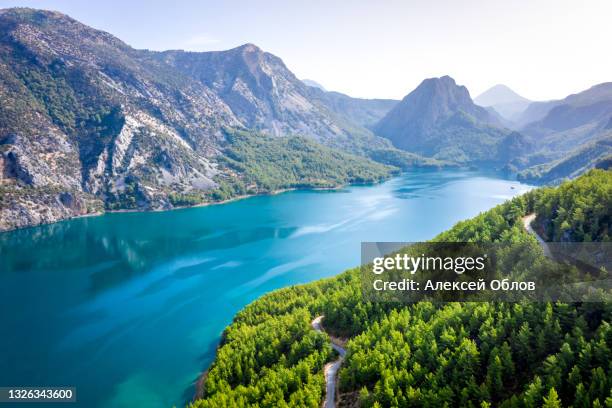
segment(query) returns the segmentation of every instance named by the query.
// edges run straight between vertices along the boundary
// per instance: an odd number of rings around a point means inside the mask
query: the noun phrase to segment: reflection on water
[[[199,228],[191,222],[187,225],[176,225],[172,228],[192,228],[191,233],[180,235],[169,234],[162,223],[157,229],[150,225],[138,224],[136,229],[124,224],[117,225],[106,220],[112,220],[112,215],[96,219],[86,218],[39,227],[44,232],[39,232],[37,228],[14,231],[0,235],[1,258],[0,262],[1,270],[25,273],[37,270],[78,270],[91,278],[90,290],[93,295],[117,285],[142,273],[152,272],[158,263],[168,259],[215,250],[229,249],[267,239],[284,239],[296,233],[297,227],[276,228],[270,227],[258,227],[246,230],[240,229],[214,232],[204,227]],[[37,253],[35,257],[23,254]],[[224,267],[223,263],[212,268]],[[28,239],[28,234],[32,234],[32,239]]]
[[[380,185],[353,187],[337,191],[291,192],[275,196],[257,197],[223,205],[155,213],[120,213],[80,219],[0,234],[0,318],[4,325],[0,343],[0,384],[77,386],[78,407],[164,406],[181,405],[193,394],[193,383],[199,372],[211,362],[222,331],[240,308],[270,290],[333,275],[359,263],[360,241],[416,241],[428,239],[462,219],[467,218],[527,189],[518,183],[474,173],[454,170],[437,172],[415,171]]]

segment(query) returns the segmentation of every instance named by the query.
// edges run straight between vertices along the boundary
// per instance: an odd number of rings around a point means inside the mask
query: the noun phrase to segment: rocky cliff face
[[[307,87],[288,70],[280,59],[250,44],[223,52],[193,53],[174,51],[160,53],[133,49],[112,35],[86,26],[60,13],[28,9],[0,9],[0,181],[1,213],[0,230],[56,220],[103,209],[152,209],[173,207],[172,195],[201,195],[215,188],[218,179],[241,177],[238,173],[218,166],[218,159],[227,145],[225,129],[248,128],[279,136],[304,135],[326,144],[359,153],[377,146],[389,148],[388,142],[342,116],[311,96]]]
[[[162,208],[168,206],[167,191],[189,191],[214,185],[215,165],[212,159],[218,154],[222,126],[239,126],[240,122],[225,103],[211,90],[199,82],[177,75],[162,65],[143,58],[142,53],[132,49],[111,35],[87,27],[59,13],[22,9],[11,9],[0,12],[0,92],[3,102],[0,108],[0,147],[3,159],[3,210],[21,208],[34,215],[38,206],[47,208],[45,221],[87,211],[86,205],[70,205],[53,195],[39,204],[42,191],[71,191],[76,202],[87,196],[105,203],[116,203],[124,208]],[[138,190],[138,201],[120,203],[127,188]],[[3,225],[11,225],[13,216],[3,212]]]
[[[198,81],[215,92],[232,111],[244,127],[277,136],[288,135],[300,135],[307,136],[327,145],[362,154],[372,148],[390,148],[389,144],[366,129],[367,116],[372,115],[380,117],[391,109],[392,103],[362,100],[308,86],[294,75],[285,65],[281,59],[250,43],[227,51],[202,52],[169,51],[161,53],[151,53],[150,57],[179,71],[183,74]]]
[[[307,87],[290,72],[279,58],[263,51],[253,44],[248,44],[226,51],[197,53],[180,51],[170,51],[154,55],[154,57],[175,68],[185,75],[195,79],[215,92],[230,108],[245,127],[262,131],[278,136],[293,133],[302,133],[318,139],[326,139],[344,135],[343,129],[330,120],[323,107],[316,105],[309,99],[306,91]]]

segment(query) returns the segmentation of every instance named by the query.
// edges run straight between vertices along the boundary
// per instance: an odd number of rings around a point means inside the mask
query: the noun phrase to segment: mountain
[[[328,91],[321,85],[313,80],[303,79],[302,82],[311,88],[309,94],[310,98],[318,101],[332,111],[347,118],[353,122],[367,128],[370,128],[389,112],[399,101],[390,99],[369,99],[355,98],[338,92]]]
[[[612,130],[607,132],[604,136],[595,141],[587,143],[559,159],[551,162],[530,167],[518,173],[517,178],[521,181],[534,184],[557,184],[566,179],[570,179],[575,178],[593,168],[597,168],[608,169],[612,159]]]
[[[560,165],[566,158],[575,164],[581,161],[585,164],[584,169],[589,168],[592,161],[594,151],[600,151],[602,144],[593,144],[608,138],[612,127],[612,83],[603,83],[594,86],[582,92],[571,95],[561,100],[532,104],[523,115],[523,121],[528,119],[533,121],[524,125],[520,131],[529,137],[534,144],[533,153],[525,158],[531,168],[525,173],[534,179],[543,174],[544,169],[555,168],[555,179],[574,176],[578,174],[574,168],[571,173],[563,174],[561,170],[573,168],[572,166]],[[582,151],[585,155],[581,160],[579,152]],[[540,180],[551,180],[550,177],[544,177]],[[594,150],[594,145],[599,147]]]
[[[541,119],[554,107],[558,105],[560,101],[554,100],[549,101],[538,101],[530,103],[525,110],[514,118],[514,126],[519,129],[533,122],[535,122]]]
[[[374,132],[389,139],[398,148],[431,157],[459,162],[498,161],[498,150],[500,143],[512,132],[503,128],[498,119],[484,108],[474,104],[465,86],[458,86],[450,76],[425,79],[415,90],[410,93],[373,127]],[[516,141],[517,135],[512,136]]]
[[[323,91],[326,91],[326,89],[319,83],[313,80],[307,79],[302,79],[301,81],[306,85],[312,87],[317,88]]]
[[[117,201],[126,191],[130,192],[130,207],[162,208],[168,205],[167,192],[210,188],[215,185],[213,178],[220,172],[212,160],[219,152],[219,145],[223,138],[222,126],[240,126],[240,122],[225,103],[210,89],[153,61],[143,61],[143,55],[111,35],[88,27],[60,13],[27,9],[0,10],[0,92],[3,102],[0,108],[0,148],[2,152],[3,228],[47,222],[79,214],[98,211],[108,203]]]
[[[543,106],[539,106],[540,116],[523,127],[523,131],[538,137],[545,137],[549,135],[572,132],[572,142],[576,142],[575,137],[588,137],[606,128],[612,119],[612,81],[596,85],[582,92],[571,95],[562,100],[550,102]]]
[[[109,209],[161,209],[211,200],[220,195],[234,195],[246,192],[244,169],[223,160],[230,150],[234,131],[247,129],[276,137],[305,137],[327,146],[313,149],[312,165],[327,155],[336,155],[336,149],[365,156],[374,156],[400,167],[440,163],[395,150],[390,143],[344,115],[341,107],[326,106],[320,90],[306,86],[291,73],[279,58],[249,44],[227,51],[200,53],[179,51],[157,52],[134,49],[110,34],[88,27],[61,13],[32,9],[0,9],[0,171],[1,230],[31,225]],[[362,157],[364,165],[351,179],[361,179],[365,175],[388,173],[391,169]],[[267,191],[265,186],[249,186],[249,192]],[[308,179],[315,174],[304,168],[303,176]],[[279,143],[275,148],[282,149],[290,147]],[[253,143],[251,149],[264,148]]]
[[[369,129],[379,121],[394,107],[399,103],[399,101],[390,99],[364,99],[351,97],[341,93],[332,91],[324,92],[318,89],[311,89],[309,95],[311,99],[316,100],[337,114],[342,116],[357,124]]]
[[[541,131],[560,131],[579,126],[589,121],[601,119],[597,116],[605,116],[610,113],[610,100],[612,100],[612,82],[606,82],[594,86],[584,91],[570,95],[563,99],[544,102],[537,102],[531,103],[524,113],[517,118],[519,127],[536,132],[539,127]]]
[[[508,120],[512,121],[525,110],[531,101],[523,97],[505,85],[501,84],[497,84],[473,99],[475,104],[485,107],[491,107],[503,117]]]
[[[278,136],[290,134],[299,134],[308,136],[329,144],[348,144],[353,132],[361,130],[363,137],[371,137],[365,130],[355,129],[348,125],[335,120],[328,108],[309,100],[309,88],[291,72],[278,57],[264,51],[252,44],[247,44],[227,51],[203,52],[168,51],[160,53],[150,53],[151,60],[162,63],[190,78],[194,79],[213,91],[230,109],[244,127]]]
[[[507,119],[498,113],[493,107],[489,106],[487,107],[485,107],[485,108],[489,114],[493,117],[496,122],[500,124],[500,125],[509,129],[513,129],[515,128],[514,124],[511,120]]]

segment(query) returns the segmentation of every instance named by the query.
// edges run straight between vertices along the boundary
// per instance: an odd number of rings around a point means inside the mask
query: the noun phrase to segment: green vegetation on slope
[[[293,188],[332,188],[351,183],[370,183],[382,181],[398,170],[396,168],[384,165],[325,146],[304,137],[295,136],[289,137],[276,137],[247,131],[228,131],[226,135],[227,145],[223,157],[218,158],[222,165],[239,175],[238,179],[233,178],[219,179],[220,188],[213,192],[213,199],[226,199],[236,195],[271,192],[275,190]]]
[[[610,179],[611,171],[596,170],[590,172],[587,177],[580,178],[579,182],[567,182],[556,188],[551,187],[540,189],[539,197],[533,206],[537,216],[536,221],[543,227],[545,235],[552,241],[572,241],[583,242],[600,241],[609,242],[611,238],[612,217],[610,213],[612,202],[612,184]]]
[[[458,165],[452,162],[423,157],[416,154],[390,147],[388,148],[372,149],[367,152],[367,157],[379,163],[397,167],[402,170],[406,170],[425,167],[430,168],[453,167]]]
[[[523,170],[517,174],[518,180],[533,183],[558,183],[564,179],[569,178],[574,178],[592,168],[599,168],[612,158],[612,133],[608,136],[595,142],[590,143],[585,146],[581,146],[565,157],[554,162],[536,165]]]
[[[362,300],[359,270],[353,269],[331,279],[275,291],[254,302],[239,313],[226,331],[216,359],[209,371],[204,387],[204,398],[194,403],[194,407],[287,406],[320,406],[324,391],[323,364],[332,357],[325,335],[316,333],[310,327],[310,321],[317,315],[325,314],[325,327],[333,334],[352,338],[347,345],[347,356],[339,374],[341,404],[368,406],[564,407],[612,406],[612,306],[608,303],[420,303],[411,304],[373,303]],[[610,223],[609,214],[599,210],[611,206],[612,172],[594,170],[583,176],[556,189],[538,189],[507,202],[470,220],[462,222],[435,238],[440,241],[502,242],[535,241],[521,226],[521,217],[535,210],[539,212],[541,222],[554,224],[566,222],[599,240],[607,240]],[[533,267],[546,261],[541,252]],[[551,236],[558,237],[554,228]]]

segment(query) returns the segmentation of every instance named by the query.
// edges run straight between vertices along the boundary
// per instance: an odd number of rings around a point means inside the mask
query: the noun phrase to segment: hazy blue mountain
[[[377,122],[396,105],[400,101],[389,99],[375,99],[355,98],[339,92],[328,91],[320,84],[315,81],[303,78],[302,82],[311,88],[309,91],[310,98],[316,100],[334,112],[347,118],[353,122],[362,126],[369,128]]]
[[[523,126],[521,131],[531,137],[536,144],[536,149],[545,152],[551,152],[559,156],[564,154],[601,137],[609,128],[612,118],[612,82],[596,85],[582,92],[568,96],[562,100],[549,102],[545,105],[541,104],[537,106],[540,114],[538,119]]]
[[[497,112],[495,108],[491,106],[487,106],[489,107],[485,107],[485,108],[494,119],[500,124],[504,127],[511,129],[515,128],[514,122],[504,117],[498,112]]]
[[[326,91],[326,89],[319,83],[313,80],[309,79],[302,79],[301,81],[306,85],[312,87],[317,88],[323,91]]]
[[[499,161],[506,154],[499,155],[500,143],[512,133],[503,127],[499,120],[484,108],[475,104],[464,86],[458,86],[450,76],[425,79],[415,90],[410,93],[398,104],[373,128],[376,133],[389,139],[396,147],[422,155],[459,162]],[[513,133],[511,145],[517,147],[524,138]],[[523,149],[513,150],[516,154]]]
[[[523,97],[505,85],[501,84],[497,84],[473,99],[477,105],[485,107],[492,107],[505,119],[511,121],[515,120],[527,107],[531,102],[531,101]]]
[[[309,95],[311,99],[316,100],[337,114],[341,115],[353,122],[367,128],[370,128],[386,115],[400,101],[388,99],[368,99],[354,98],[338,92],[327,92],[316,89],[310,89]]]
[[[552,183],[563,179],[576,177],[591,168],[601,166],[609,161],[610,147],[610,137],[612,137],[612,83],[608,82],[596,85],[584,91],[559,100],[531,104],[522,116],[522,121],[531,121],[522,127],[521,132],[528,136],[533,145],[532,153],[515,161],[516,167],[524,169],[519,172],[519,177],[531,182]]]
[[[550,101],[538,101],[530,103],[525,110],[514,118],[514,123],[516,128],[520,129],[529,124],[537,121],[543,118],[549,111],[561,102],[557,100],[552,100]]]
[[[612,116],[612,82],[608,82],[599,84],[579,93],[570,95],[562,100],[553,101],[540,105],[539,110],[540,116],[528,124],[524,129],[529,129],[558,132],[582,126],[590,123],[597,122],[602,125],[606,125]]]
[[[553,130],[561,130],[560,126],[566,129],[573,124],[580,122],[587,122],[593,119],[593,114],[597,115],[598,109],[602,109],[598,112],[606,112],[608,108],[604,107],[612,98],[612,83],[606,82],[594,86],[584,91],[569,96],[561,100],[555,100],[543,102],[532,102],[523,113],[516,118],[517,127],[526,128],[531,128],[538,127],[547,128]],[[564,114],[565,111],[570,115],[566,119],[561,120],[567,120],[566,124],[557,123]],[[563,105],[566,107],[552,112],[555,108]],[[549,113],[552,113],[551,117],[545,120]],[[536,122],[544,121],[544,123],[538,123]]]
[[[608,169],[612,161],[612,129],[603,136],[597,140],[586,144],[575,149],[569,154],[557,160],[547,163],[531,167],[518,173],[518,179],[522,181],[541,184],[548,183],[552,183],[556,184],[566,179],[574,178],[584,173],[592,168],[599,168]]]

